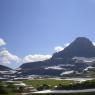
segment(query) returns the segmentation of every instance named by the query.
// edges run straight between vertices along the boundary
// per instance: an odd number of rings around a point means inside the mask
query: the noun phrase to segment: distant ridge
[[[12,69],[6,66],[0,65],[0,71],[7,71]]]

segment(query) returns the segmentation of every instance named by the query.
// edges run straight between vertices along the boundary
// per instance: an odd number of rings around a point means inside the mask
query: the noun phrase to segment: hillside
[[[46,75],[59,76],[63,76],[68,75],[68,71],[71,75],[71,76],[76,75],[85,75],[83,74],[87,75],[90,69],[90,72],[92,72],[92,73],[89,74],[93,74],[93,70],[94,72],[95,70],[95,47],[89,39],[84,37],[79,37],[77,38],[67,47],[63,50],[59,52],[54,53],[51,59],[47,59],[49,60],[35,62],[25,63],[24,64],[20,66],[20,71],[17,72],[21,72],[22,75]]]

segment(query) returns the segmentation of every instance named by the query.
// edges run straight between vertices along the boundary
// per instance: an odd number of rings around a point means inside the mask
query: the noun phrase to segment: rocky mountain
[[[91,57],[95,57],[95,45],[94,47],[92,43],[88,38],[82,37],[77,38],[75,41],[74,41],[67,47],[62,51],[59,52],[54,54],[52,57],[53,58],[65,58],[63,59],[73,58],[74,56],[81,57],[85,57],[90,58]]]
[[[65,76],[69,75],[69,74],[73,76],[74,75],[79,75],[79,76],[83,74],[85,74],[87,77],[88,72],[92,71],[93,72],[94,72],[95,62],[95,47],[89,39],[84,37],[79,37],[77,38],[67,47],[63,50],[59,52],[54,53],[51,59],[46,60],[44,61],[34,62],[26,63],[20,66],[20,68],[17,73],[18,76],[23,75],[23,76],[32,75],[43,75],[60,76]],[[90,66],[93,68],[88,69],[86,69],[90,67]],[[19,73],[20,71],[20,75]]]
[[[12,69],[6,66],[0,65],[0,81],[2,81],[11,79],[13,72],[12,74]],[[13,76],[14,76],[14,75],[13,74]]]
[[[1,65],[0,66],[0,71],[7,71],[11,70],[11,68]]]

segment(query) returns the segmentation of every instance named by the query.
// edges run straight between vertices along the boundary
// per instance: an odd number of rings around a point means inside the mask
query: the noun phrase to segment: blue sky
[[[48,54],[50,55],[55,52],[54,49],[54,47],[59,46],[64,46],[64,44],[69,43],[75,39],[76,37],[83,36],[90,38],[93,41],[95,41],[95,0],[0,0],[0,38],[2,38],[6,43],[5,47],[4,45],[3,47],[10,52],[10,53],[20,57],[21,58],[22,58],[28,55],[40,54],[44,55]],[[11,67],[18,66],[18,62],[17,64],[12,63]]]

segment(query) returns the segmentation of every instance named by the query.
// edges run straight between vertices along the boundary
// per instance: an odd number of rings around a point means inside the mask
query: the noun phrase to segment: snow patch
[[[51,66],[49,67],[44,68],[47,69],[53,69],[58,70],[62,70],[64,69],[59,66]]]
[[[61,75],[66,75],[74,73],[74,71],[72,70],[70,71],[66,71],[61,73],[60,75],[63,76]]]
[[[83,70],[85,71],[89,71],[87,70],[91,69],[95,68],[95,67],[89,66],[88,67]]]
[[[84,62],[85,63],[91,63],[95,61],[95,57],[90,58],[82,57],[76,57],[76,56],[71,59],[74,59],[79,60],[80,62],[80,60]]]

